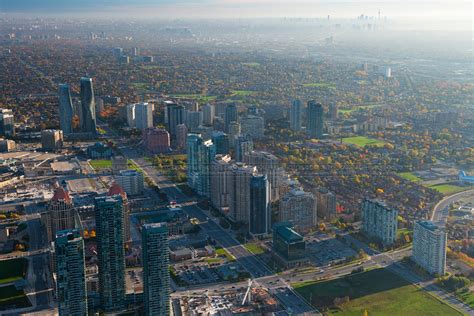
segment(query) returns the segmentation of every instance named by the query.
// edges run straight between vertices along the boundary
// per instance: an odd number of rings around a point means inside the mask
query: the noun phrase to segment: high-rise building
[[[231,148],[235,148],[235,147],[237,140],[238,137],[241,136],[241,126],[239,122],[230,122],[229,126],[229,130],[228,134],[229,136],[229,144]]]
[[[228,154],[230,149],[229,142],[229,136],[223,132],[221,131],[214,131],[211,138],[213,143],[216,147],[216,154]]]
[[[154,154],[165,153],[170,151],[170,135],[165,129],[153,127],[151,128],[147,128],[143,133],[143,145],[146,150]]]
[[[115,47],[114,49],[113,47],[113,56],[118,59],[119,58],[123,55],[123,48],[119,47]]]
[[[187,143],[187,175],[188,185],[192,188],[199,194],[205,196],[210,196],[210,168],[216,154],[214,145],[211,140],[204,141],[200,134],[188,134]]]
[[[114,183],[109,189],[108,194],[106,195],[111,196],[120,195],[122,199],[123,217],[124,217],[123,222],[124,242],[127,243],[131,242],[130,219],[130,206],[126,192],[123,190],[121,186],[116,183]]]
[[[294,100],[292,103],[290,111],[290,128],[294,131],[300,131],[301,129],[302,108],[302,105],[300,100]]]
[[[15,150],[16,149],[16,145],[15,141],[7,139],[0,139],[0,152],[10,152]]]
[[[253,142],[248,136],[244,135],[245,136],[240,136],[237,138],[235,147],[236,149],[236,159],[234,159],[238,162],[243,162],[246,156],[250,154],[253,151],[254,147]]]
[[[134,128],[136,126],[135,123],[135,110],[136,104],[129,104],[125,106],[126,116],[127,124],[130,128]]]
[[[252,139],[260,139],[264,137],[264,118],[260,116],[250,115],[246,115],[248,116],[245,116],[240,119],[241,129],[241,133],[245,135],[249,135]]]
[[[185,148],[187,138],[188,130],[185,124],[180,124],[176,126],[176,146],[178,149],[182,149]]]
[[[270,232],[271,226],[270,190],[270,186],[266,175],[256,175],[251,178],[250,185],[250,200],[249,223],[249,232],[254,236],[265,236]]]
[[[77,230],[61,230],[56,233],[55,238],[55,249],[56,277],[57,282],[56,289],[59,315],[88,315],[87,295],[85,275],[84,241]]]
[[[73,124],[74,108],[70,92],[70,88],[68,84],[59,84],[59,105],[60,123],[60,127],[63,132],[65,136],[67,136],[73,133]]]
[[[81,121],[81,128],[82,132],[87,133],[96,134],[96,123],[95,102],[92,78],[82,77],[80,80],[80,87],[81,109],[81,113],[80,117]]]
[[[203,119],[203,113],[201,112],[193,111],[189,111],[187,112],[186,125],[188,128],[189,132],[197,132],[198,128],[202,125]]]
[[[278,158],[274,155],[267,152],[259,151],[252,151],[245,156],[244,157],[244,162],[252,166],[256,166],[259,173],[266,175],[270,184],[271,192],[271,201],[275,201],[279,199],[279,182],[281,171],[279,167],[279,163]]]
[[[313,191],[317,199],[318,211],[318,216],[321,218],[329,221],[334,219],[337,217],[336,208],[336,195],[332,192],[326,189],[321,187],[322,188],[317,188]]]
[[[170,285],[169,262],[168,230],[165,223],[151,223],[142,226],[142,251],[143,267],[144,291],[145,315],[170,315]]]
[[[46,222],[46,227],[48,235],[48,240],[53,241],[58,231],[66,230],[75,228],[75,219],[74,219],[76,211],[74,207],[73,202],[67,191],[60,187],[55,190],[53,197],[49,203],[47,209],[45,216]]]
[[[46,151],[55,151],[61,149],[63,145],[63,131],[61,130],[45,130],[41,131],[41,141],[42,149]]]
[[[307,113],[307,124],[306,128],[307,132],[310,137],[319,139],[323,137],[324,118],[323,117],[324,113],[322,105],[313,100],[308,101]]]
[[[99,276],[99,287],[100,305],[105,312],[121,311],[125,306],[125,259],[124,236],[124,220],[122,198],[119,194],[114,196],[99,197],[95,198],[95,208],[96,230]]]
[[[167,128],[170,134],[172,139],[176,139],[176,127],[179,125],[184,123],[185,115],[185,109],[184,107],[173,102],[169,102],[166,104],[167,122]]]
[[[203,116],[203,125],[208,126],[212,126],[214,122],[215,112],[215,110],[214,105],[209,104],[205,104],[207,105],[202,106]]]
[[[119,171],[119,173],[116,177],[117,182],[124,190],[128,195],[139,195],[143,193],[144,187],[144,180],[143,173],[136,170],[128,169],[130,170],[123,170]]]
[[[336,102],[334,102],[330,104],[329,109],[330,114],[330,118],[332,121],[336,121],[338,118],[338,106]]]
[[[250,216],[249,212],[250,208],[250,182],[253,176],[257,174],[257,168],[253,166],[249,166],[242,163],[233,164],[230,169],[229,183],[228,185],[230,193],[229,208],[229,215],[232,220],[240,222],[249,223]]]
[[[424,220],[422,221],[417,221],[414,226],[413,239],[413,260],[419,265],[424,268],[427,272],[441,276],[445,274],[446,258],[446,249],[447,235],[446,231],[443,227],[430,221]]]
[[[224,129],[226,133],[229,133],[229,127],[231,122],[238,122],[238,110],[236,104],[232,103],[230,104],[229,104],[225,107],[224,122]]]
[[[393,244],[396,238],[398,210],[389,207],[384,203],[382,201],[365,199],[362,204],[362,214],[363,230],[367,236],[376,238],[382,242],[386,246]]]
[[[134,108],[135,114],[135,119],[134,117],[135,127],[138,129],[144,130],[144,129],[153,127],[153,105],[150,103],[142,102],[144,103],[139,103],[135,104],[135,110]]]
[[[212,162],[211,167],[211,187],[210,191],[211,193],[210,198],[213,206],[218,209],[222,212],[227,213],[229,204],[230,192],[228,185],[229,185],[230,167],[231,157],[228,155],[220,155],[218,154]]]
[[[10,137],[14,135],[15,134],[14,125],[14,120],[13,111],[10,109],[0,109],[0,136]]]
[[[282,197],[280,201],[279,214],[279,222],[290,222],[294,227],[296,231],[305,233],[316,227],[317,223],[317,213],[319,209],[319,206],[316,199],[312,193],[306,192],[300,189],[292,189]]]

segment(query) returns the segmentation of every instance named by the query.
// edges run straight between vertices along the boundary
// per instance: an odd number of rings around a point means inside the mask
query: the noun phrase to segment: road
[[[468,190],[466,191],[454,194],[450,196],[446,197],[435,205],[435,206],[432,213],[431,220],[435,222],[439,222],[443,224],[446,224],[447,219],[449,215],[449,205],[463,198],[464,197],[471,196],[474,194],[474,190]]]

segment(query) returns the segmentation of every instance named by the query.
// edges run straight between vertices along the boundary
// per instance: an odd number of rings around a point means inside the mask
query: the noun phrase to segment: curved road
[[[436,222],[441,222],[442,224],[446,224],[447,218],[449,214],[449,205],[454,202],[455,202],[464,197],[466,197],[470,195],[474,195],[474,189],[470,190],[469,190],[454,194],[445,198],[436,204],[433,210],[431,218],[431,221]]]

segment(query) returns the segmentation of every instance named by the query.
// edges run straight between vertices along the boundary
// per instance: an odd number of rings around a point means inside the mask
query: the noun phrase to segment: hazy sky
[[[323,17],[329,15],[335,18],[340,17],[353,17],[361,14],[376,16],[380,8],[382,16],[392,18],[415,18],[419,20],[446,20],[472,24],[472,4],[470,0],[0,0],[0,10],[4,13],[16,12],[23,13],[45,13],[94,14],[135,15],[184,18],[234,18],[257,17],[291,17],[295,16],[308,17]]]

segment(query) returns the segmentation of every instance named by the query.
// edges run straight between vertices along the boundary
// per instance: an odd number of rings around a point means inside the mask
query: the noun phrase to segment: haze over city
[[[98,0],[68,1],[0,0],[0,315],[474,315],[474,295],[474,69],[472,43],[472,2],[464,0],[417,1],[369,0]]]

